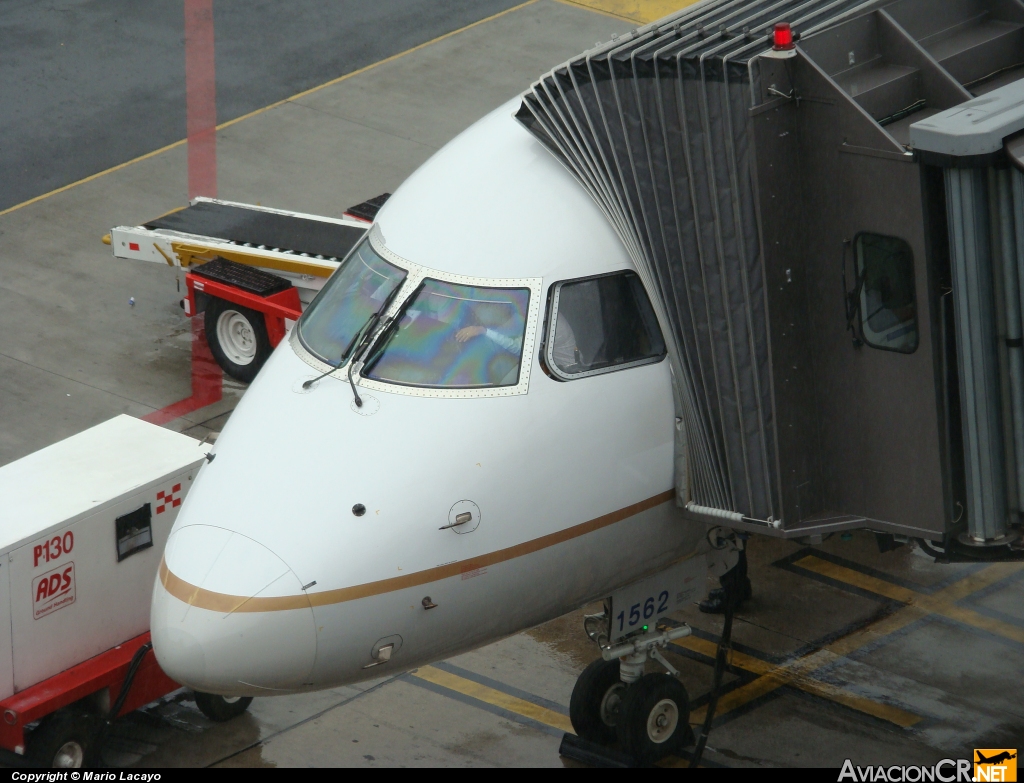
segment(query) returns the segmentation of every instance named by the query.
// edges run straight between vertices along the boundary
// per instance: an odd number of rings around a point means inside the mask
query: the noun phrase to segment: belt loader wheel
[[[79,768],[95,764],[95,742],[103,723],[102,718],[71,708],[64,708],[51,714],[33,731],[28,740],[28,756],[46,768]]]
[[[252,702],[252,697],[225,697],[196,691],[194,695],[196,703],[202,713],[211,720],[218,722],[224,722],[232,719],[244,713]]]
[[[597,659],[587,666],[579,677],[571,695],[569,709],[571,722],[578,736],[585,740],[604,745],[610,745],[616,739],[616,724],[619,720],[621,700],[626,690],[626,684],[621,681],[618,659],[608,661]]]
[[[679,752],[690,739],[688,696],[684,686],[672,675],[656,673],[646,674],[629,686],[623,697],[620,717],[616,727],[622,750],[642,765],[650,765],[665,757]]]
[[[229,376],[250,384],[272,351],[263,314],[212,296],[206,306],[204,323],[207,341],[218,364]]]

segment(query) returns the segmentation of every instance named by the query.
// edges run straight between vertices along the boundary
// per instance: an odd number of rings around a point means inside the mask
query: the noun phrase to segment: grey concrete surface
[[[0,217],[0,313],[6,328],[0,331],[0,358],[13,361],[11,374],[0,379],[0,465],[124,411],[140,416],[190,395],[191,332],[179,309],[174,274],[161,266],[114,261],[100,239],[113,225],[138,224],[187,203],[186,149],[178,147]],[[396,187],[444,142],[531,83],[539,73],[602,38],[628,28],[627,23],[549,1],[527,7],[230,126],[218,133],[220,197],[338,217],[349,205]],[[61,385],[77,404],[63,408],[57,423],[39,415],[34,396]],[[187,429],[231,408],[241,389],[228,387],[223,404],[197,412],[172,426]],[[387,99],[386,85],[403,84],[405,92]],[[411,106],[407,99],[414,93],[420,102]]]
[[[1024,736],[1024,570],[981,566],[940,566],[910,547],[880,555],[870,534],[858,533],[814,547],[756,538],[749,549],[754,596],[736,617],[733,661],[705,759],[710,766],[839,766],[846,757],[858,764],[929,763],[979,747],[1015,746]],[[189,395],[192,332],[180,311],[173,272],[165,267],[114,261],[98,238],[113,225],[141,222],[186,203],[185,149],[176,148],[0,217],[0,424],[0,465],[123,411],[139,416]],[[118,722],[105,752],[108,763],[119,766],[559,766],[558,746],[575,677],[598,652],[581,631],[581,611],[433,667],[319,693],[255,700],[248,714],[222,725],[206,720],[182,691]],[[332,215],[368,196],[393,189],[440,145],[559,61],[633,24],[549,0],[542,0],[226,128],[219,133],[219,174],[222,197]],[[694,606],[676,616],[696,630],[669,654],[693,700],[692,721],[700,719],[712,680],[711,658],[722,618],[700,614]],[[220,429],[245,388],[227,382],[222,400],[168,425],[200,436]],[[978,585],[949,594],[968,577]]]
[[[185,72],[183,3],[179,2],[142,3],[137,0],[5,0],[0,17],[0,108],[0,210],[162,147],[185,137]],[[283,3],[260,0],[216,0],[214,8],[218,122],[227,121],[400,52],[516,4],[520,0],[377,0],[371,4],[354,0],[293,0]]]

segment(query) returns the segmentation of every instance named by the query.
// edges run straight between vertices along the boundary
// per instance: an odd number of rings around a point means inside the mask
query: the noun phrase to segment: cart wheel
[[[570,720],[578,736],[588,741],[604,745],[610,745],[616,739],[616,724],[619,718],[621,701],[627,687],[620,679],[618,660],[607,661],[599,658],[587,666],[578,678],[570,699]]]
[[[95,741],[102,726],[102,718],[71,709],[61,709],[51,714],[33,731],[28,741],[28,754],[34,760],[47,768],[81,768],[94,762]]]
[[[242,382],[251,383],[272,351],[263,314],[212,296],[207,305],[205,312],[205,329],[207,341],[218,364],[227,374]]]
[[[204,715],[213,721],[222,722],[230,720],[244,713],[252,701],[252,697],[226,697],[200,692],[194,692],[196,704]]]
[[[667,756],[679,752],[690,738],[688,697],[684,686],[672,675],[652,673],[643,676],[627,689],[622,699],[621,715],[617,725],[618,737],[623,750],[642,765],[650,765]]]

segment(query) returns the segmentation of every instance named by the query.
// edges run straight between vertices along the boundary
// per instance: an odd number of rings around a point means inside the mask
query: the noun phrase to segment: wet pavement
[[[736,616],[733,652],[704,763],[710,766],[839,766],[847,758],[860,765],[933,763],[945,757],[969,756],[972,748],[1024,746],[1024,569],[1019,565],[939,565],[912,546],[880,554],[871,533],[833,536],[819,546],[757,538],[749,544],[754,596]],[[114,225],[140,223],[186,203],[186,152],[179,145],[0,216],[0,307],[10,328],[0,333],[0,465],[123,412],[147,415],[191,394],[194,331],[182,316],[172,269],[114,260],[98,239]],[[246,715],[221,725],[206,720],[184,690],[118,722],[105,752],[108,763],[120,766],[564,766],[558,754],[575,677],[598,652],[582,631],[582,611],[465,655],[363,684],[318,693],[256,700]],[[426,158],[463,128],[521,90],[551,66],[642,21],[644,11],[664,13],[663,3],[620,0],[569,3],[536,0],[219,130],[219,197],[338,217],[350,204],[394,188]],[[673,619],[693,624],[694,634],[675,643],[670,655],[692,699],[691,724],[703,721],[722,618],[701,614],[693,606]],[[217,400],[167,424],[200,437],[220,430],[245,387],[219,379]]]

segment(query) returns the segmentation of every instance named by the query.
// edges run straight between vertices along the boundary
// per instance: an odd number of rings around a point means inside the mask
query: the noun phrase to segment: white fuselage
[[[539,349],[551,283],[632,268],[625,247],[577,182],[512,119],[514,104],[507,104],[454,140],[412,176],[380,211],[373,241],[393,259],[404,259],[422,275],[531,281],[531,317],[523,352],[525,379],[512,393],[431,393],[357,380],[365,405],[357,409],[343,370],[305,390],[301,383],[328,369],[302,348],[295,333],[280,345],[243,398],[216,444],[214,461],[201,469],[171,533],[153,597],[152,631],[156,656],[168,675],[198,690],[229,695],[258,695],[324,688],[397,671],[455,654],[558,616],[695,550],[705,528],[682,518],[673,493],[673,399],[668,361],[562,382],[543,371]],[[460,500],[480,509],[475,530],[443,529]],[[391,661],[371,668],[380,645],[394,644]],[[439,210],[454,218],[446,224],[435,219]]]

